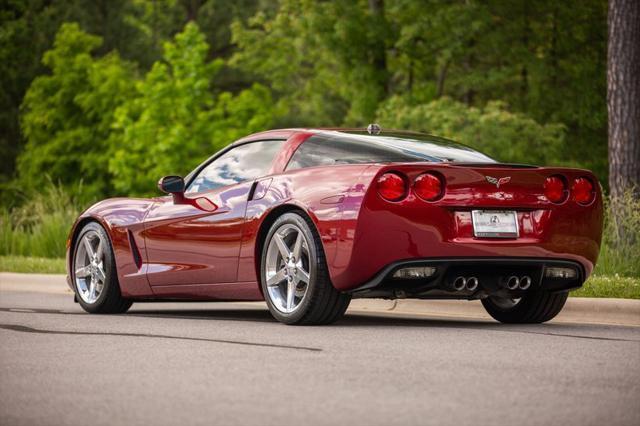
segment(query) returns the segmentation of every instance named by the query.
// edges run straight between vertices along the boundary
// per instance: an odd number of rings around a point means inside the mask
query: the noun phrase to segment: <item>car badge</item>
[[[490,183],[496,185],[496,189],[497,187],[499,189],[501,185],[503,185],[507,183],[511,180],[511,177],[506,177],[498,178],[490,176],[485,176],[486,180]]]

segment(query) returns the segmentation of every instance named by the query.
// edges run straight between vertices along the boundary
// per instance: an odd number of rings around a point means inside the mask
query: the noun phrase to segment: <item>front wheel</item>
[[[328,324],[336,321],[343,316],[350,302],[350,295],[340,292],[334,288],[330,280],[320,239],[309,220],[297,213],[286,213],[278,218],[270,228],[262,250],[261,267],[261,286],[271,314],[279,321],[288,324]]]
[[[132,302],[121,297],[113,253],[109,238],[105,230],[98,223],[90,222],[82,228],[75,239],[71,274],[74,284],[76,295],[76,299],[84,310],[91,313],[122,313],[128,310]]]
[[[499,297],[489,297],[482,299],[482,303],[488,313],[496,320],[505,323],[542,323],[551,320],[561,311],[564,306],[568,296],[568,292],[556,293],[552,293],[542,289],[537,289],[520,298],[515,299]]]

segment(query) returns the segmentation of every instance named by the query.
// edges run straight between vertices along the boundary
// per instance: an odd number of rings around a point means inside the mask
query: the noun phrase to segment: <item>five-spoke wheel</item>
[[[296,224],[285,224],[274,233],[267,249],[266,262],[266,282],[269,295],[276,308],[285,313],[291,313],[298,308],[306,293],[310,283],[309,262],[309,245],[301,229]]]
[[[110,241],[106,232],[97,222],[89,222],[80,230],[74,242],[74,250],[72,260],[72,277],[75,288],[78,303],[87,311],[93,313],[118,313],[125,312],[131,305],[131,301],[124,299],[121,295]]]
[[[75,256],[75,282],[79,297],[85,302],[91,304],[96,302],[103,290],[106,279],[104,267],[104,252],[103,248],[105,243],[99,233],[93,230],[89,230],[83,236],[78,245]]]
[[[313,225],[309,219],[297,213],[286,213],[278,218],[271,226],[263,247],[261,267],[261,282],[266,301],[273,316],[286,324],[327,324],[335,321],[343,315],[350,301],[350,296],[336,290],[330,281],[321,243]]]

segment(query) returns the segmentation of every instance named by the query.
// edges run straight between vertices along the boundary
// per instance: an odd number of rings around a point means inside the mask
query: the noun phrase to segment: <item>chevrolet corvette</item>
[[[353,298],[479,299],[492,318],[504,323],[540,323],[552,319],[562,310],[570,290],[581,287],[594,268],[598,256],[603,224],[602,192],[595,175],[586,170],[503,163],[466,146],[438,137],[420,133],[381,130],[376,124],[364,130],[285,129],[264,132],[245,137],[214,154],[186,176],[165,176],[158,181],[158,189],[167,195],[150,198],[115,198],[99,202],[82,213],[72,227],[67,244],[68,282],[82,308],[91,313],[125,313],[134,302],[161,301],[265,301],[274,318],[286,324],[329,324],[341,318]]]

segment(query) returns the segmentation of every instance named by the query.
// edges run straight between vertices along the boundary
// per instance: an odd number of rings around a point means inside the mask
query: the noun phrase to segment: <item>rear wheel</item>
[[[75,241],[71,273],[75,288],[77,301],[85,311],[92,313],[122,313],[128,310],[132,302],[121,297],[113,253],[109,238],[105,230],[98,223],[90,222],[82,228]]]
[[[540,323],[548,321],[554,318],[562,309],[568,297],[568,292],[558,293],[552,293],[542,289],[537,289],[518,299],[514,299],[499,297],[488,297],[482,300],[482,304],[490,315],[498,321],[505,323]]]
[[[271,227],[262,250],[261,269],[261,283],[263,292],[271,314],[278,320],[287,324],[328,324],[336,321],[343,316],[350,302],[350,295],[342,293],[335,289],[330,281],[323,250],[319,237],[310,221],[297,213],[286,213],[278,218]]]

